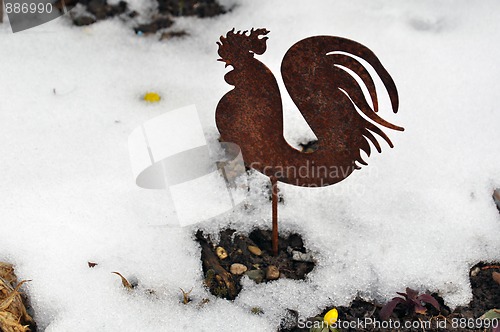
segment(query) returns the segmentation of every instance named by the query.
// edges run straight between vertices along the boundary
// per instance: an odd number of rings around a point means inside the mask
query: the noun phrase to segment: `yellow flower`
[[[332,309],[326,313],[323,319],[326,324],[330,326],[331,325],[335,324],[338,318],[338,313],[337,309],[334,308]]]
[[[143,99],[148,102],[152,103],[159,102],[161,99],[160,95],[158,93],[154,92],[148,92],[144,95]]]

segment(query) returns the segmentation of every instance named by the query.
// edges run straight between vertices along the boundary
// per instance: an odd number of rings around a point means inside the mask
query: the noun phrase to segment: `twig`
[[[494,269],[500,269],[500,265],[489,265],[482,267],[481,270]]]

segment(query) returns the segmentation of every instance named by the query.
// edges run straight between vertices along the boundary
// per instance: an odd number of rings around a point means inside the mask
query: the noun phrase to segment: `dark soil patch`
[[[426,314],[417,314],[412,310],[408,310],[403,305],[398,305],[389,319],[392,320],[392,327],[371,324],[354,328],[342,328],[341,331],[383,331],[388,332],[399,331],[488,331],[475,320],[491,309],[500,308],[500,285],[492,277],[493,271],[500,272],[500,263],[480,263],[471,268],[470,280],[474,297],[468,306],[458,307],[452,311],[444,303],[443,299],[436,294],[430,294],[437,299],[441,307],[439,311],[428,304]],[[364,301],[356,298],[349,307],[337,307],[340,321],[349,322],[376,320],[382,322],[379,316],[381,305]],[[310,328],[298,328],[298,320],[280,328],[279,332],[309,332]],[[420,321],[429,322],[430,326],[405,328],[405,322],[410,322],[408,326]],[[307,320],[312,324],[317,320],[321,320],[330,307],[317,317],[312,317]],[[460,328],[460,324],[471,324],[469,328]],[[454,324],[459,324],[455,328]]]
[[[215,0],[157,0],[159,7],[159,12],[163,14],[168,14],[176,16],[196,16],[201,18],[217,16],[217,15],[225,13],[225,9]]]
[[[255,230],[247,236],[236,234],[235,230],[229,229],[220,232],[220,241],[216,242],[205,236],[199,231],[196,237],[202,248],[202,259],[206,285],[215,296],[233,300],[241,290],[240,282],[243,276],[259,271],[250,278],[256,282],[273,282],[266,277],[269,266],[276,266],[280,273],[280,278],[303,279],[314,267],[314,263],[294,260],[292,252],[305,254],[307,251],[299,234],[292,234],[286,238],[279,237],[279,256],[272,256],[271,232],[266,230]],[[356,298],[349,307],[336,307],[339,313],[339,321],[353,325],[342,325],[341,331],[477,331],[489,331],[476,320],[489,310],[500,308],[500,284],[492,278],[494,272],[500,273],[500,263],[486,263],[482,262],[474,266],[469,273],[473,297],[468,306],[457,307],[452,311],[438,294],[431,294],[440,304],[439,311],[430,305],[426,305],[427,313],[418,315],[414,310],[402,305],[397,306],[388,321],[383,321],[379,315],[383,304],[368,302]],[[278,330],[280,332],[310,332],[310,328],[314,322],[321,322],[323,317],[331,308],[327,308],[320,316],[307,318],[308,327],[299,328],[299,314],[291,309],[283,319]],[[231,266],[236,263],[242,264],[248,269],[244,274],[238,275],[231,273]],[[259,256],[249,252],[249,246],[258,247],[263,253]],[[219,247],[223,248],[228,256],[222,259],[216,254]],[[353,326],[355,322],[363,322],[366,324]],[[427,325],[415,326],[417,321]],[[469,328],[460,328],[464,324],[469,324]]]
[[[209,238],[204,236],[202,232],[197,232],[196,237],[202,248],[202,259],[206,285],[214,295],[233,300],[241,289],[240,280],[246,275],[257,283],[264,282],[271,282],[277,278],[302,279],[313,269],[315,265],[308,256],[300,234],[292,234],[286,238],[279,237],[279,252],[277,256],[272,256],[271,231],[256,229],[247,236],[235,233],[235,230],[229,229],[220,232],[220,241],[216,243]],[[248,270],[241,274],[231,273],[233,264],[241,264]],[[220,254],[221,249],[217,249],[222,247],[228,256],[221,259]]]
[[[202,18],[215,16],[226,13],[228,11],[215,0],[156,0],[157,6],[157,10],[149,17],[143,18],[147,23],[134,26],[134,30],[138,35],[154,33],[160,30],[164,30],[174,25],[175,17],[184,16],[194,16]],[[65,7],[70,10],[79,4],[84,8],[84,12],[80,11],[76,15],[74,11],[70,11],[70,15],[74,25],[79,26],[83,26],[90,25],[98,21],[117,16],[126,21],[137,18],[140,14],[130,9],[127,1],[121,1],[116,4],[109,4],[107,0],[64,0]],[[179,31],[168,36],[171,37],[179,37],[186,34]],[[58,0],[55,6],[63,12],[63,6],[60,0]]]

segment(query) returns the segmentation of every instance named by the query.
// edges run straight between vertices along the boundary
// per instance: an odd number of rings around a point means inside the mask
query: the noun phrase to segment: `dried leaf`
[[[126,289],[131,290],[134,288],[130,282],[123,276],[118,272],[112,272],[113,274],[117,274],[121,279],[122,280],[122,284]]]
[[[186,292],[181,288],[179,289],[181,290],[183,297],[183,304],[186,304],[190,302],[192,300],[189,298],[189,294],[192,292],[192,288],[190,291]]]
[[[408,287],[406,289],[406,294],[405,296],[406,298],[411,300],[414,301],[417,299],[418,293],[418,292]]]
[[[26,311],[19,289],[24,283],[30,281],[28,280],[21,281],[14,289],[12,284],[5,279],[0,277],[0,331],[9,332],[25,332],[30,330],[26,323],[31,323],[33,320]]]
[[[405,300],[399,297],[395,297],[390,301],[383,306],[379,313],[379,315],[382,320],[387,320],[393,312],[397,305],[398,304],[407,302]]]
[[[204,306],[206,304],[210,302],[210,300],[206,298],[204,298],[198,303],[198,307],[200,307],[200,308]]]
[[[14,269],[13,265],[8,263],[0,262],[0,278],[2,278],[8,282],[12,284],[16,284],[17,282],[17,277],[15,276]]]
[[[93,268],[98,265],[98,263],[90,262],[89,260],[88,265],[88,267],[91,268]]]

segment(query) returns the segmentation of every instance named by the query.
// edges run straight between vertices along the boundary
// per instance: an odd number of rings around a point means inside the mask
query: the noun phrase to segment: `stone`
[[[292,260],[300,262],[314,262],[314,261],[310,252],[306,253],[301,253],[303,252],[293,250],[291,253],[292,253]]]
[[[249,269],[244,265],[239,263],[235,263],[230,266],[230,272],[235,275],[240,275],[246,272]]]
[[[73,23],[77,26],[85,26],[90,25],[96,22],[96,19],[92,17],[88,16],[79,16],[73,19]]]
[[[280,271],[279,270],[276,266],[272,265],[269,265],[266,271],[266,279],[271,280],[275,280],[279,279],[280,275]]]
[[[472,277],[476,277],[481,270],[479,267],[477,267],[473,269],[470,274],[471,274]]]
[[[500,273],[499,273],[495,271],[493,272],[492,273],[492,277],[495,282],[500,285]]]
[[[264,271],[260,270],[251,270],[244,273],[252,280],[257,283],[257,284],[262,282],[264,279],[264,275],[265,275]]]
[[[256,246],[249,245],[248,248],[249,251],[253,254],[257,256],[261,256],[262,254],[262,252],[260,248]]]

